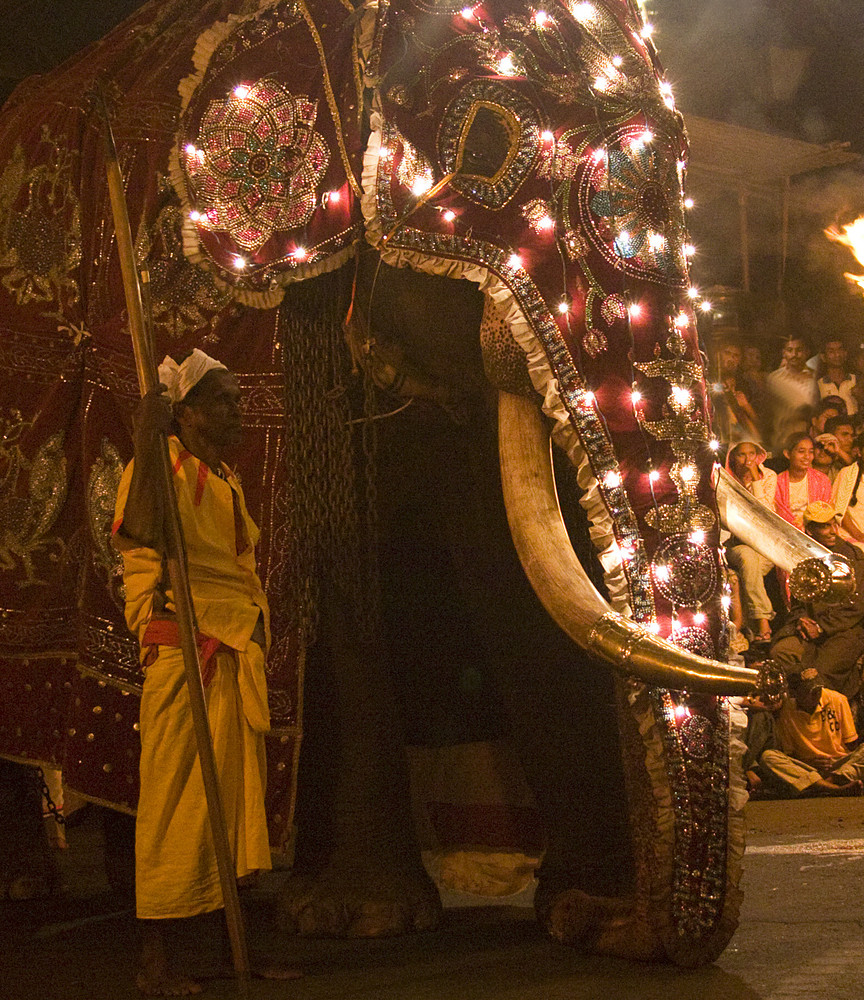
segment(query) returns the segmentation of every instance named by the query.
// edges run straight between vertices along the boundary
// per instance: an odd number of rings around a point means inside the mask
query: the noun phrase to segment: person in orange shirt
[[[187,691],[172,593],[163,562],[161,501],[152,485],[157,479],[162,435],[167,432],[176,498],[186,547],[207,707],[228,832],[238,878],[272,867],[264,804],[266,770],[264,736],[270,726],[264,659],[270,642],[268,604],[257,573],[254,547],[259,533],[247,510],[240,485],[223,458],[241,439],[240,389],[234,376],[220,363],[197,349],[179,365],[168,357],[160,367],[161,390],[144,396],[135,426],[135,457],[123,474],[117,497],[113,544],[123,553],[127,624],[140,641],[144,680],[140,715],[141,789],[136,822],[136,911],[142,926],[142,952],[138,986],[146,995],[180,995],[200,992],[200,984],[177,972],[170,953],[171,921],[219,910],[223,902]]]
[[[775,721],[775,733],[782,750],[766,749],[759,758],[760,769],[799,795],[818,795],[841,796],[861,795],[864,788],[864,745],[852,749],[858,737],[848,700],[842,695],[821,685],[816,669],[811,668],[789,678],[792,697],[785,699]]]

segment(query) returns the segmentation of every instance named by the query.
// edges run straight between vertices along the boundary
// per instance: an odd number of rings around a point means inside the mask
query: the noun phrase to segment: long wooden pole
[[[240,989],[245,996],[249,990],[249,965],[245,934],[236,883],[236,871],[229,842],[202,682],[197,644],[195,638],[197,630],[189,582],[186,552],[175,494],[167,439],[162,438],[159,482],[153,485],[161,491],[164,500],[166,560],[173,594],[193,723],[223,898],[234,967]],[[141,283],[135,255],[123,181],[106,106],[100,98],[104,120],[106,173],[141,396],[157,388],[159,383],[153,348],[143,303]]]

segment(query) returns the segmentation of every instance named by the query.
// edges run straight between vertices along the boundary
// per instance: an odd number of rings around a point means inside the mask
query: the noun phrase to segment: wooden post
[[[197,628],[189,583],[187,558],[175,493],[167,439],[163,438],[159,481],[153,486],[162,492],[166,514],[165,535],[167,565],[173,594],[193,723],[224,904],[233,962],[240,990],[245,996],[249,990],[249,965],[244,928],[237,889],[236,870],[229,842],[206,706],[196,639]],[[146,319],[123,182],[106,105],[100,94],[100,103],[104,119],[106,173],[141,396],[157,387],[159,383],[151,339]]]
[[[748,220],[748,194],[744,184],[739,187],[738,193],[742,270],[742,286],[745,293],[749,293],[750,289],[749,231]]]

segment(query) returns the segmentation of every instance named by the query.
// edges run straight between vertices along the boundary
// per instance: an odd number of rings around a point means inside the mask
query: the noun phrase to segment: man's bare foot
[[[839,784],[819,777],[807,790],[807,793],[816,796],[833,796],[852,797],[861,796],[864,791],[864,783],[860,780],[849,781],[847,784]]]
[[[186,996],[201,993],[203,988],[198,982],[170,968],[162,925],[166,921],[148,920],[141,922],[141,969],[136,977],[136,984],[140,992],[146,996]]]
[[[277,963],[257,963],[252,965],[252,974],[254,977],[268,980],[287,981],[299,979],[303,976],[302,970],[292,967],[281,965]]]
[[[762,780],[756,772],[752,770],[747,770],[745,773],[745,777],[748,790],[751,793],[758,791],[762,784]]]
[[[202,986],[190,978],[163,970],[159,975],[150,970],[142,970],[136,977],[136,984],[140,992],[145,996],[160,997],[185,996],[202,993]]]

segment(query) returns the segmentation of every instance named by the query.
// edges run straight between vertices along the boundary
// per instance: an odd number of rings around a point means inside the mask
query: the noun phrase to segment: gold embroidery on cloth
[[[21,564],[26,578],[18,581],[18,587],[48,583],[37,575],[33,556],[45,551],[55,563],[65,553],[65,542],[60,538],[47,536],[65,502],[67,492],[66,461],[63,449],[64,432],[55,433],[39,447],[31,462],[24,453],[20,443],[24,433],[33,427],[33,421],[26,422],[19,410],[13,409],[5,420],[0,420],[0,570],[13,571]],[[22,495],[21,484],[26,482],[26,494]]]
[[[123,568],[122,557],[113,547],[110,540],[114,514],[115,502],[124,465],[117,449],[106,437],[101,440],[100,456],[93,463],[87,485],[86,505],[95,563],[107,576],[107,587],[112,598],[119,607],[124,607],[125,596],[122,578]]]
[[[21,145],[16,147],[0,178],[0,269],[5,269],[1,284],[14,295],[18,306],[34,302],[54,304],[56,318],[63,319],[63,310],[79,300],[78,283],[74,274],[81,261],[80,205],[72,186],[72,164],[77,154],[62,147],[45,126],[39,151],[48,148],[44,161],[28,170]],[[26,204],[20,205],[20,198],[26,188]]]

